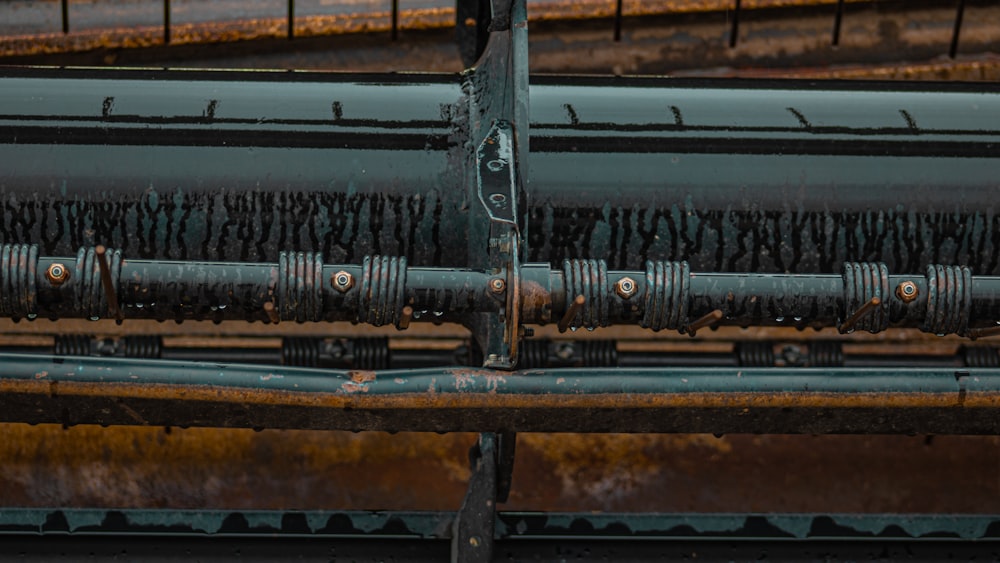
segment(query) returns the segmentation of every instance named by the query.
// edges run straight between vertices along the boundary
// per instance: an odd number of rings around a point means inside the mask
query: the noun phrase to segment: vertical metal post
[[[62,29],[64,34],[68,34],[69,30],[68,7],[68,0],[61,0]]]
[[[616,42],[620,41],[621,37],[621,32],[623,12],[623,0],[617,0],[616,5],[616,9],[614,21],[614,41]]]
[[[287,0],[287,36],[289,40],[294,39],[294,0]]]
[[[163,0],[163,21],[164,45],[169,45],[171,32],[171,11],[170,0]]]
[[[733,49],[737,44],[738,40],[739,26],[739,19],[741,7],[741,0],[735,0],[735,4],[733,18],[731,25],[729,45]]]
[[[954,59],[957,53],[960,31],[963,21],[965,0],[959,0],[950,47],[949,54],[950,58]]]
[[[832,45],[835,46],[839,45],[844,6],[844,0],[838,0],[836,8],[834,26],[832,36]]]
[[[399,0],[392,0],[391,7],[391,40],[395,42],[398,38],[398,20],[399,4]]]

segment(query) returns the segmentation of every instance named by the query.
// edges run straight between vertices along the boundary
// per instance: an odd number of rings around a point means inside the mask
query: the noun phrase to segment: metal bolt
[[[562,360],[568,360],[572,358],[575,352],[573,344],[568,342],[563,342],[556,345],[555,353],[558,358]]]
[[[622,298],[627,300],[636,293],[636,283],[631,277],[623,277],[616,282],[614,287],[617,294]]]
[[[345,293],[351,289],[354,285],[354,279],[352,275],[345,271],[339,271],[332,275],[331,281],[334,288],[341,293]]]
[[[62,263],[52,263],[46,271],[46,277],[52,286],[59,286],[69,279],[69,272]]]
[[[905,303],[909,303],[915,300],[918,296],[918,289],[915,283],[911,281],[904,281],[899,284],[896,289],[896,294],[899,299]]]
[[[505,281],[500,278],[494,278],[490,280],[490,288],[492,292],[497,294],[502,293],[505,289]]]

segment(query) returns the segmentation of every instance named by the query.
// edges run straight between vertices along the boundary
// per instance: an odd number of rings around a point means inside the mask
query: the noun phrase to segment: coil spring
[[[102,285],[101,272],[95,247],[83,247],[78,251],[75,270],[75,281],[76,301],[80,314],[94,321],[110,313],[105,291]],[[106,254],[111,277],[113,291],[117,296],[119,288],[119,282],[122,260],[122,254],[120,250],[107,249]]]
[[[844,262],[844,288],[845,320],[862,307],[871,302],[873,298],[878,298],[881,302],[875,309],[855,322],[852,327],[845,327],[841,324],[841,332],[849,332],[855,330],[866,330],[872,333],[877,333],[888,328],[889,324],[888,306],[890,301],[889,276],[887,267],[884,263],[876,262]]]
[[[575,260],[564,260],[563,269],[567,302],[571,301],[578,296],[583,296],[585,300],[583,306],[568,326],[572,329],[583,327],[590,329],[609,325],[607,274],[607,266],[604,260],[573,259]]]
[[[548,365],[549,347],[551,342],[547,340],[524,340],[520,343],[519,352],[518,367],[522,369],[532,369],[543,368]]]
[[[657,331],[665,329],[681,330],[688,325],[688,315],[690,284],[690,265],[686,262],[646,261],[646,288],[644,310],[640,326]]]
[[[305,367],[315,367],[319,365],[320,354],[323,341],[321,338],[308,337],[286,337],[282,339],[282,365]]]
[[[840,367],[844,365],[843,349],[841,343],[836,341],[830,341],[818,340],[809,342],[808,347],[809,347],[808,364],[812,367]]]
[[[292,320],[300,323],[308,321],[312,322],[321,321],[323,309],[323,281],[322,277],[323,259],[321,254],[309,252],[281,252],[279,256],[277,294],[277,307],[281,320]]]
[[[615,340],[585,340],[580,343],[582,360],[585,367],[613,367],[618,365],[617,345]]]
[[[140,335],[138,336],[127,336],[123,338],[124,356],[132,358],[160,358],[162,354],[162,338],[154,335]]]
[[[390,355],[389,342],[387,337],[368,337],[352,339],[353,357],[352,367],[356,369],[369,370],[388,369],[390,361]]]
[[[967,367],[988,368],[1000,367],[1000,350],[994,347],[980,346],[967,346],[963,348],[964,363]]]
[[[405,300],[405,290],[407,262],[405,257],[366,256],[363,261],[361,281],[359,289],[358,321],[378,326],[392,323],[399,327]]]
[[[762,342],[752,341],[737,343],[736,348],[737,358],[740,366],[749,367],[773,367],[775,364],[774,344],[770,342]]]
[[[927,307],[922,330],[940,335],[955,333],[964,335],[968,328],[971,304],[971,272],[969,268],[957,266],[929,265],[927,269]]]
[[[7,244],[0,247],[0,314],[18,319],[23,317],[34,318],[37,313],[37,299],[36,274],[38,263],[38,245],[19,245]]]
[[[93,337],[89,335],[68,334],[56,335],[54,339],[54,354],[62,356],[88,356],[92,355],[92,347]]]

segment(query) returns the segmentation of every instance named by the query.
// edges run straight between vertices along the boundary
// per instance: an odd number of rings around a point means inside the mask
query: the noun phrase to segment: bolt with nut
[[[896,296],[905,303],[909,303],[915,300],[918,296],[919,291],[915,283],[911,281],[904,281],[899,284],[896,289]]]
[[[500,278],[492,278],[489,284],[490,290],[494,293],[498,294],[504,292],[505,288],[505,281]]]
[[[331,278],[332,287],[341,293],[345,293],[353,287],[354,283],[354,279],[352,275],[345,271],[337,271]]]
[[[61,285],[69,279],[69,271],[62,263],[52,263],[46,271],[46,278],[53,287]]]
[[[635,281],[629,277],[622,277],[614,285],[615,292],[623,299],[628,299],[635,295],[637,288]]]

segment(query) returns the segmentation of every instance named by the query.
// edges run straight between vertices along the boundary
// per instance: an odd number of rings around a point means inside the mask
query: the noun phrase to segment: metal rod
[[[99,266],[101,278],[101,282],[107,299],[109,311],[119,324],[124,320],[124,316],[119,306],[118,299],[114,289],[114,286],[106,256],[107,249],[102,245],[98,245],[95,249]]]
[[[741,8],[741,0],[735,0],[735,4],[731,26],[729,44],[730,48],[735,48],[738,42],[739,24],[739,19]]]
[[[865,317],[875,311],[881,305],[881,299],[878,297],[872,297],[870,300],[860,307],[844,322],[840,328],[841,333],[850,332],[857,323]]]
[[[294,39],[294,0],[287,0],[287,36],[289,40]]]
[[[844,0],[838,0],[836,8],[834,26],[832,36],[832,46],[838,46],[840,37],[844,6]]]
[[[398,38],[398,20],[399,4],[399,0],[392,0],[391,5],[391,40],[395,42]]]
[[[164,23],[163,28],[164,40],[164,44],[167,45],[170,43],[171,29],[171,5],[170,0],[163,0],[163,19]]]
[[[696,336],[696,332],[701,329],[709,327],[721,320],[724,316],[723,311],[716,309],[703,316],[690,324],[686,329],[686,330],[690,335],[692,337]]]
[[[62,29],[64,34],[69,34],[69,23],[68,4],[68,0],[61,0],[61,9]]]
[[[404,330],[408,328],[413,317],[414,311],[411,306],[408,305],[403,307],[402,312],[399,323],[399,329]]]
[[[959,0],[957,8],[952,37],[950,45],[949,54],[950,58],[954,59],[956,56],[959,42],[960,32],[963,21],[965,2],[965,0]]]
[[[995,327],[990,327],[974,329],[970,330],[968,334],[969,337],[974,340],[980,338],[989,337],[993,336],[1000,335],[1000,326],[993,326]]]
[[[278,314],[274,303],[270,301],[263,303],[263,309],[271,323],[276,324],[280,323],[280,319]]]
[[[621,40],[621,32],[623,12],[623,0],[616,0],[616,8],[614,20],[614,41],[617,42]]]
[[[560,332],[565,332],[576,316],[581,311],[586,300],[583,295],[578,295],[569,305],[565,313],[557,325]]]

